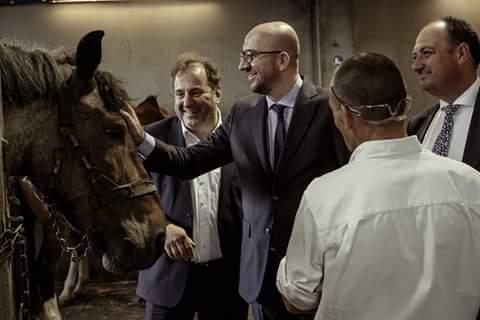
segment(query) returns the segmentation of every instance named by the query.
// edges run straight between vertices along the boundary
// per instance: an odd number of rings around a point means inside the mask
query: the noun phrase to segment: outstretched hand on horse
[[[196,244],[187,234],[183,228],[172,223],[167,225],[166,232],[166,236],[165,243],[164,247],[167,254],[170,258],[175,260],[190,261],[193,256],[193,251]]]
[[[136,146],[140,145],[145,139],[145,132],[141,123],[137,116],[133,107],[126,102],[126,108],[120,110],[121,115],[126,122],[129,130],[132,136],[134,142]]]

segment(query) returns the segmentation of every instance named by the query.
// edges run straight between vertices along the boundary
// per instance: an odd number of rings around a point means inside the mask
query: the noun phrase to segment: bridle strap
[[[88,173],[88,178],[91,184],[94,188],[97,195],[104,203],[111,203],[111,201],[119,201],[134,198],[153,193],[157,191],[154,181],[148,178],[137,180],[127,184],[120,185],[110,178],[99,171],[88,159],[82,151],[78,142],[74,135],[70,132],[64,134],[66,134],[70,143],[74,150],[73,154],[82,164]]]
[[[26,203],[32,211],[41,224],[44,225],[52,224],[52,220],[60,220],[66,225],[74,232],[80,235],[84,235],[81,231],[75,227],[73,225],[63,214],[60,214],[55,210],[47,203],[45,201],[43,196],[39,190],[35,186],[27,176],[22,176],[17,180],[24,199]]]
[[[17,179],[17,181],[23,196],[23,198],[41,224],[44,225],[48,225],[49,221],[49,217],[48,206],[42,199],[42,197],[31,181],[26,175]]]
[[[157,191],[155,185],[151,179],[143,179],[131,183],[117,186],[107,193],[103,194],[103,198],[108,201],[117,201],[125,199],[130,199],[154,193]]]
[[[87,177],[94,190],[95,193],[103,203],[111,203],[111,201],[117,201],[126,200],[154,193],[157,191],[156,187],[152,179],[147,178],[134,181],[133,182],[121,185],[117,183],[112,179],[100,172],[90,161],[84,153],[70,128],[62,127],[59,130],[65,141],[70,145],[73,150],[73,156],[78,159],[87,172]],[[59,178],[59,173],[61,169],[62,163],[66,156],[66,152],[64,148],[56,149],[54,157],[55,163],[51,175],[51,180],[49,193],[46,198],[49,202],[53,197],[53,188]]]

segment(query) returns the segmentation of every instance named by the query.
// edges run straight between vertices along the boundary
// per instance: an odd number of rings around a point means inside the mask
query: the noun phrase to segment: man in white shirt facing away
[[[480,303],[480,173],[460,162],[436,155],[422,147],[416,137],[406,135],[406,115],[410,104],[401,74],[393,62],[380,54],[367,53],[353,56],[341,64],[334,74],[330,90],[330,104],[336,124],[352,154],[349,163],[343,167],[314,180],[305,191],[296,218],[285,258],[281,261],[277,276],[277,286],[288,309],[293,313],[317,309],[315,320],[335,319],[378,320],[475,319]]]

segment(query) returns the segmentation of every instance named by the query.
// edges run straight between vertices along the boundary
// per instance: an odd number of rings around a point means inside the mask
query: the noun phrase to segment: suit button
[[[271,232],[271,228],[265,228],[265,232],[266,234],[270,234]]]
[[[272,195],[272,198],[274,201],[278,201],[279,199],[280,198],[276,195]]]

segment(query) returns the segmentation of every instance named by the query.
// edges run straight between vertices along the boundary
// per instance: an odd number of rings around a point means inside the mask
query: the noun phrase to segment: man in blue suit
[[[166,231],[165,251],[151,268],[140,271],[137,292],[146,302],[146,320],[192,320],[196,311],[199,319],[214,320],[236,319],[241,320],[247,319],[247,305],[238,294],[238,279],[242,217],[240,192],[234,165],[231,164],[206,173],[193,180],[182,180],[169,176],[156,173],[152,173],[169,221]],[[174,82],[175,110],[177,116],[148,125],[145,130],[154,137],[167,143],[179,146],[191,146],[205,138],[222,123],[218,107],[221,97],[220,84],[220,76],[216,67],[207,58],[192,54],[184,54],[177,60],[171,75]]]
[[[186,178],[192,178],[233,161],[238,169],[242,190],[242,204],[243,212],[239,291],[243,298],[254,305],[254,315],[257,320],[265,319],[286,320],[313,317],[313,313],[299,316],[287,313],[275,284],[275,277],[281,258],[285,255],[297,209],[304,190],[313,179],[337,168],[348,160],[348,152],[339,133],[335,128],[326,93],[302,78],[299,73],[300,44],[295,30],[285,22],[271,22],[257,25],[246,35],[240,58],[239,70],[245,72],[253,94],[238,101],[233,107],[227,120],[205,140],[193,146],[186,148],[169,145],[146,134],[136,120],[132,109],[123,113],[139,151],[146,157],[145,166],[151,170]]]

